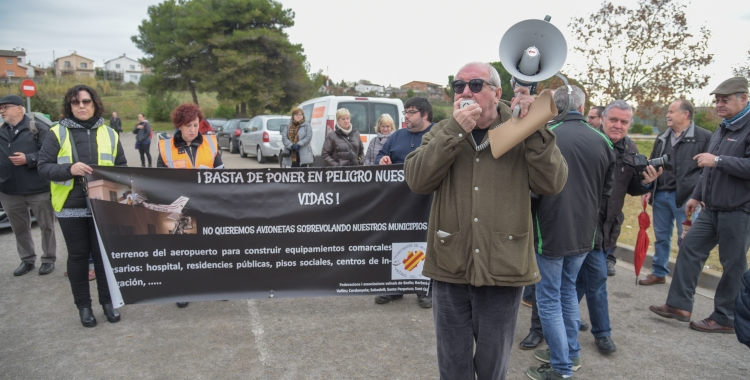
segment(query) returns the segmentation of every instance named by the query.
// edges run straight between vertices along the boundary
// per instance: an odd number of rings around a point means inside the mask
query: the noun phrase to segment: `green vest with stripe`
[[[96,128],[97,156],[97,165],[102,166],[114,166],[114,160],[116,156],[119,137],[117,133],[111,128],[105,125]],[[58,124],[49,129],[57,137],[60,148],[57,158],[57,164],[74,164],[73,160],[71,134],[69,129]],[[50,185],[51,196],[51,200],[54,210],[58,212],[62,210],[64,204],[69,194],[74,187],[73,178],[62,182],[52,181]]]

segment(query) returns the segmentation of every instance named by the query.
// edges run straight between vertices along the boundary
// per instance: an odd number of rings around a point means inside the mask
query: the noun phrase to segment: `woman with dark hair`
[[[171,139],[163,139],[158,142],[159,156],[157,160],[157,167],[185,169],[200,168],[223,168],[223,165],[215,134],[200,134],[200,126],[204,118],[200,109],[195,103],[186,103],[177,107],[171,114],[172,121],[177,131]],[[177,302],[178,308],[184,308],[188,306],[188,302]]]
[[[137,123],[133,132],[136,136],[136,146],[139,151],[141,163],[141,167],[145,167],[145,161],[144,156],[148,157],[148,167],[152,167],[152,160],[150,152],[152,130],[148,121],[143,113],[139,113],[138,118],[139,122]]]
[[[109,322],[114,323],[120,320],[120,313],[113,307],[95,226],[87,200],[84,180],[85,175],[94,173],[92,166],[126,166],[127,162],[117,132],[105,125],[102,117],[104,110],[100,97],[93,88],[85,85],[77,85],[66,92],[63,101],[63,117],[58,124],[52,127],[39,153],[38,162],[38,171],[41,176],[51,182],[51,200],[68,249],[67,269],[75,304],[79,310],[80,321],[84,327],[94,327],[97,323],[93,313],[88,278],[88,262],[89,256],[93,257],[99,301]]]
[[[310,143],[312,139],[312,128],[305,120],[304,111],[300,108],[295,108],[292,112],[292,118],[290,124],[283,127],[281,131],[282,141],[284,147],[291,154],[282,157],[282,167],[303,167],[308,166],[313,163],[314,159]]]

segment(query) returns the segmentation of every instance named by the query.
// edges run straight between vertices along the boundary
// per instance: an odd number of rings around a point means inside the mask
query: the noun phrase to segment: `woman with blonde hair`
[[[312,128],[305,120],[304,111],[300,108],[296,108],[292,110],[292,118],[289,124],[283,127],[281,131],[282,141],[284,148],[284,153],[282,153],[282,167],[304,167],[313,163],[314,159],[310,143],[312,139]],[[288,151],[288,155],[284,154]]]
[[[371,140],[366,153],[364,165],[378,165],[376,158],[380,150],[393,132],[395,132],[395,124],[391,116],[387,113],[380,116],[377,122],[375,130],[377,136]]]
[[[346,108],[337,109],[336,116],[336,124],[334,130],[329,132],[326,136],[322,152],[322,158],[327,166],[357,166],[362,165],[364,151],[359,132],[352,126],[350,113]]]

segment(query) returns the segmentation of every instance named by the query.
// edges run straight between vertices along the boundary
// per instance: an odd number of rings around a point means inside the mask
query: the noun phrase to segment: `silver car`
[[[282,128],[290,123],[290,117],[281,115],[260,115],[251,119],[249,123],[243,128],[239,140],[239,150],[242,157],[255,156],[259,163],[265,163],[268,157],[278,157],[279,152],[283,147],[280,142],[280,132]]]

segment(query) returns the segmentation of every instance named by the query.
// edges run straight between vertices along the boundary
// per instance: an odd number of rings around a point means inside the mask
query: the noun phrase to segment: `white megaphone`
[[[532,19],[519,22],[508,29],[501,39],[499,47],[500,60],[504,67],[512,76],[511,84],[514,90],[520,86],[529,87],[531,95],[535,93],[537,83],[556,75],[560,76],[567,86],[567,80],[557,73],[563,66],[567,56],[567,43],[561,32],[549,22],[551,16],[547,16],[544,20]],[[514,116],[518,116],[519,106],[514,111]]]

